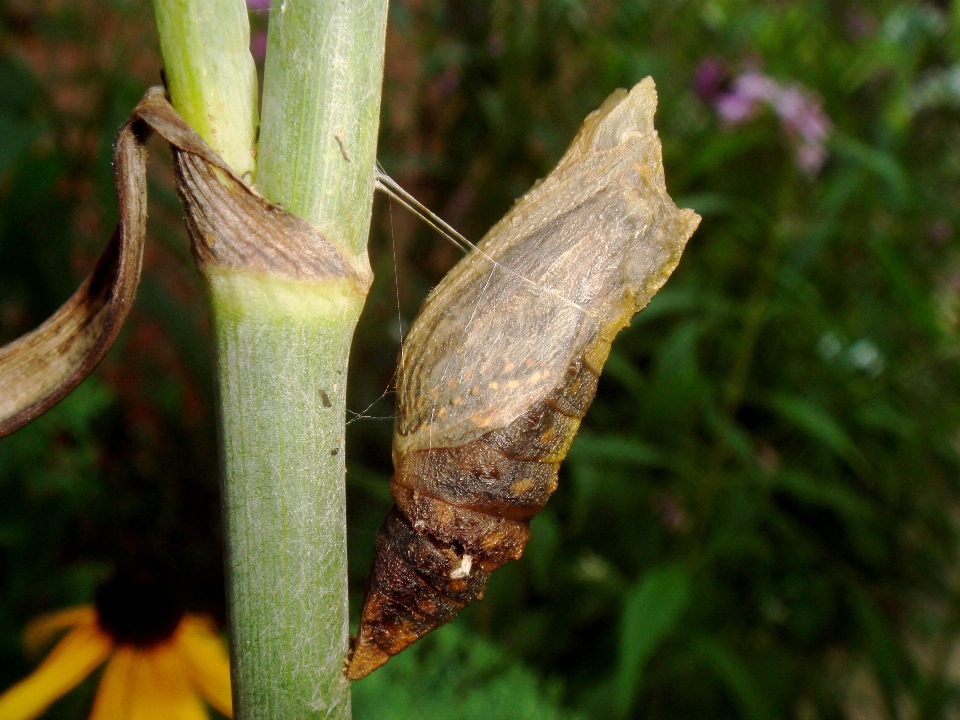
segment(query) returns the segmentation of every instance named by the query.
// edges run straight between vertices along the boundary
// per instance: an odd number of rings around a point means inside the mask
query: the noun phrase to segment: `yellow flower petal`
[[[92,605],[83,605],[69,608],[39,616],[31,620],[24,630],[22,635],[24,647],[28,655],[36,655],[60,632],[80,624],[92,624],[96,622],[96,611]]]
[[[182,621],[175,637],[174,644],[182,659],[188,676],[201,695],[218,711],[228,717],[232,717],[232,701],[229,656],[220,637],[216,634],[212,625],[202,617],[188,615]]]
[[[89,720],[123,720],[128,717],[131,691],[130,682],[131,671],[136,652],[131,646],[120,646],[110,659],[105,669],[98,688]]]
[[[131,665],[129,715],[122,720],[208,720],[207,712],[187,677],[185,669],[179,655],[174,649],[172,643],[168,642],[154,649],[138,652]]]
[[[0,717],[4,720],[29,720],[38,716],[54,701],[78,684],[108,657],[112,648],[112,640],[94,624],[84,624],[74,628],[61,640],[32,674],[0,696]]]

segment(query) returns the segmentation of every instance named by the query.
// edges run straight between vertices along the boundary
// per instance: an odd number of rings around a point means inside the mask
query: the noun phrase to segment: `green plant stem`
[[[350,718],[350,691],[342,672],[347,638],[345,493],[343,484],[344,464],[345,377],[352,332],[365,297],[345,283],[303,283],[226,272],[210,274],[219,362],[228,574],[231,617],[235,718]]]
[[[244,0],[153,0],[168,90],[174,107],[214,150],[241,176],[251,176],[255,168],[254,151],[258,121],[258,93],[256,68],[249,50],[249,21]]]
[[[353,332],[364,298],[354,287],[338,282],[298,283],[227,273],[211,280],[220,367],[226,534],[236,717],[245,719],[350,718],[350,689],[343,673],[348,637],[344,440],[346,369]],[[372,205],[387,1],[274,0],[271,11],[263,96],[263,115],[256,182],[261,194],[314,224],[359,267],[367,265],[366,244]]]
[[[256,183],[263,195],[321,228],[333,243],[355,255],[364,254],[369,227],[374,178],[387,7],[387,0],[353,0],[346,2],[307,0],[275,0],[271,9],[263,95],[263,118]]]
[[[239,719],[350,718],[350,691],[342,672],[348,637],[344,442],[346,369],[353,330],[364,301],[363,291],[345,281],[296,282],[240,269],[209,270],[220,385],[225,527],[235,717]],[[256,179],[261,194],[317,226],[358,268],[367,267],[366,246],[372,202],[387,6],[387,0],[275,0],[271,11],[263,103],[264,115]],[[253,172],[256,84],[247,46],[249,31],[244,2],[235,0],[156,0],[157,19],[173,105],[239,174]]]

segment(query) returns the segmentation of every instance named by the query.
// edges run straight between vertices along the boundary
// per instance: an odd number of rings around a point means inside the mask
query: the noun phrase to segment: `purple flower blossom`
[[[783,91],[775,80],[756,71],[749,71],[737,77],[734,83],[734,91],[754,101],[776,102]]]
[[[845,22],[846,30],[853,39],[858,40],[866,39],[875,35],[879,26],[877,19],[865,8],[855,4],[846,11],[845,16]]]
[[[763,104],[775,104],[779,98],[780,88],[773,79],[756,72],[747,72],[737,77],[733,82],[730,91],[719,96],[714,103],[718,115],[727,123],[733,125],[742,124],[752,119],[759,111]]]
[[[713,104],[720,95],[728,90],[730,83],[730,78],[726,65],[723,61],[713,58],[707,58],[702,61],[696,71],[694,82],[694,89],[697,95],[703,102]]]
[[[822,167],[827,158],[827,152],[825,148],[822,144],[805,143],[798,143],[796,150],[796,158],[797,164],[807,175],[812,177],[817,174]]]
[[[785,85],[757,71],[748,71],[736,77],[729,86],[729,90],[712,94],[706,92],[717,73],[718,61],[710,59],[703,61],[697,71],[696,88],[697,94],[712,105],[723,122],[731,126],[741,125],[751,120],[765,107],[772,109],[780,119],[782,129],[794,146],[797,165],[808,175],[813,176],[820,170],[827,157],[825,143],[831,132],[831,125],[818,100],[798,85]]]
[[[818,102],[802,94],[797,88],[784,89],[773,106],[780,117],[785,132],[795,141],[798,165],[809,175],[815,175],[825,162],[827,154],[824,144],[830,133],[830,123]]]
[[[257,31],[251,34],[250,43],[250,51],[255,61],[262,62],[265,57],[267,46],[267,31]]]

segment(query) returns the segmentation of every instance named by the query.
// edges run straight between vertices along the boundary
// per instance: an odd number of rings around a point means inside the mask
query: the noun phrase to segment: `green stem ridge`
[[[258,122],[258,93],[256,68],[249,50],[249,21],[244,0],[153,0],[168,90],[174,107],[213,149],[241,176],[250,177],[255,169],[255,145]]]

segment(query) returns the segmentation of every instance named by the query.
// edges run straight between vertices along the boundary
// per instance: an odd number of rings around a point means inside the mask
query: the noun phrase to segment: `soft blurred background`
[[[704,218],[672,280],[615,344],[594,403],[522,559],[496,572],[484,600],[353,688],[356,719],[782,718],[814,719],[960,718],[960,9],[960,2],[816,0],[394,0],[391,5],[379,156],[388,173],[467,236],[476,239],[561,155],[583,117],[614,89],[655,77],[668,188],[680,206],[694,207]],[[144,274],[135,307],[118,343],[92,377],[43,419],[0,442],[0,689],[34,667],[19,643],[24,623],[40,612],[86,602],[117,568],[150,567],[178,579],[174,589],[188,609],[224,620],[211,350],[202,285],[190,257],[166,150],[156,142],[150,177],[151,218]],[[160,68],[151,8],[145,0],[0,0],[0,343],[31,329],[68,297],[104,246],[116,217],[110,160],[113,134]],[[353,615],[357,613],[377,528],[389,504],[392,380],[400,339],[422,300],[461,253],[402,209],[377,199],[370,247],[377,278],[354,343],[348,436],[349,529]],[[49,718],[84,718],[97,677],[53,706]],[[254,52],[263,52],[266,13],[252,6]]]

